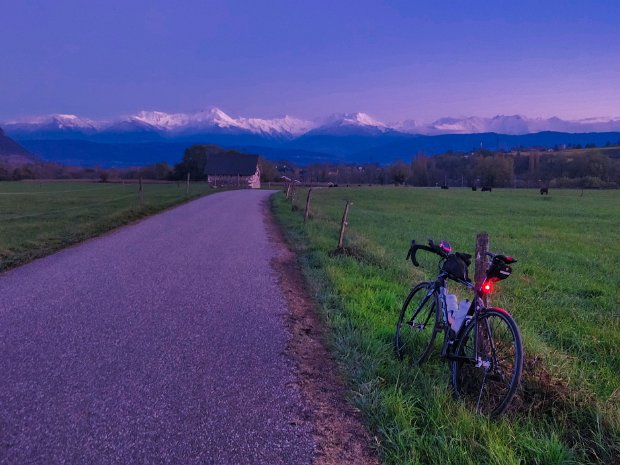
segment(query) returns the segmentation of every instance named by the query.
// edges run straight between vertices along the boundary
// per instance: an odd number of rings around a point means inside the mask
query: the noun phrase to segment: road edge
[[[271,207],[271,196],[264,201],[263,209],[268,235],[276,249],[276,255],[271,264],[276,276],[289,310],[285,318],[285,322],[290,334],[287,351],[296,367],[297,383],[308,411],[316,445],[314,465],[379,465],[379,460],[371,436],[363,422],[360,411],[354,408],[346,399],[348,391],[340,369],[326,346],[325,341],[329,330],[320,315],[318,305],[311,297],[297,257],[276,219]]]

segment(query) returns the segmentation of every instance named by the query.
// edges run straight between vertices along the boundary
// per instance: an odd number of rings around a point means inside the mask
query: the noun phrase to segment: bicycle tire
[[[452,361],[452,383],[457,397],[476,406],[476,411],[494,418],[501,416],[508,407],[520,382],[524,356],[520,331],[514,319],[504,309],[488,308],[480,311],[479,316],[466,327],[455,344],[455,353],[460,356],[470,357],[472,362]],[[478,360],[474,360],[474,329],[478,329]]]
[[[427,360],[433,347],[434,341],[439,330],[439,323],[441,319],[439,302],[437,294],[432,291],[432,283],[422,282],[415,286],[410,292],[405,300],[401,309],[394,340],[394,347],[396,355],[401,361],[408,359],[410,364],[419,366]]]

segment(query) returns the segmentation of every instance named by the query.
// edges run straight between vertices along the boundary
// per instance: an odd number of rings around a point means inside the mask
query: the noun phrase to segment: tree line
[[[283,176],[305,183],[329,183],[347,185],[374,184],[392,184],[433,187],[437,186],[460,187],[555,187],[578,188],[620,188],[620,147],[599,148],[556,150],[522,150],[510,152],[500,152],[481,150],[469,153],[447,153],[434,156],[416,155],[407,160],[399,160],[387,165],[372,163],[364,164],[326,163],[302,165],[287,161],[271,161],[259,156],[262,182],[281,182]],[[179,162],[173,166],[163,162],[140,167],[103,169],[97,168],[72,167],[53,163],[38,163],[16,166],[0,165],[0,180],[43,179],[91,179],[105,182],[112,179],[135,179],[139,178],[170,181],[186,179],[188,173],[193,181],[206,181],[205,168],[210,153],[234,154],[238,152],[213,145],[196,145],[188,148]]]
[[[236,151],[225,149],[215,145],[194,145],[187,148],[182,159],[176,164],[172,166],[165,161],[139,167],[104,168],[100,167],[80,167],[44,162],[22,164],[15,166],[0,162],[0,181],[7,180],[40,179],[90,179],[105,182],[114,179],[136,179],[140,178],[152,180],[172,181],[185,180],[189,172],[192,181],[206,181],[205,169],[209,155],[216,153],[230,154],[241,153]],[[265,167],[265,173],[269,176],[269,167]],[[261,159],[261,163],[268,165],[267,160]]]
[[[299,166],[286,162],[275,163],[277,173],[307,183],[366,184],[389,184],[434,187],[444,186],[453,187],[537,187],[594,188],[620,188],[620,147],[614,150],[608,149],[499,152],[480,150],[470,153],[449,153],[433,156],[417,155],[407,161],[399,160],[385,166],[377,164],[319,164]]]

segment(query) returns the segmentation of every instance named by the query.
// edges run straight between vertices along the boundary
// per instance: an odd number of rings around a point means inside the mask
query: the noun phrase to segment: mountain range
[[[272,119],[232,117],[217,107],[195,113],[166,113],[158,111],[142,111],[137,114],[103,121],[61,114],[28,118],[0,123],[7,133],[30,151],[45,159],[81,165],[124,166],[163,161],[174,163],[180,159],[186,146],[193,143],[211,143],[255,152],[272,159],[286,159],[300,163],[323,162],[371,162],[386,163],[398,158],[408,158],[420,152],[432,155],[450,150],[469,151],[480,146],[491,149],[508,149],[518,146],[551,146],[564,144],[615,143],[620,139],[620,118],[595,118],[569,121],[558,118],[529,118],[519,115],[483,117],[442,118],[427,124],[420,124],[410,120],[393,123],[381,122],[364,113],[336,114],[313,121],[287,116]]]
[[[365,113],[342,113],[315,120],[306,120],[290,116],[269,119],[259,118],[232,117],[217,107],[195,113],[168,113],[157,111],[141,111],[136,114],[108,120],[95,120],[67,114],[58,114],[11,120],[0,123],[7,133],[18,138],[43,135],[55,135],[64,137],[68,135],[83,136],[92,136],[96,134],[114,134],[128,132],[137,132],[157,134],[162,137],[177,137],[214,131],[255,134],[264,137],[291,139],[309,133],[325,134],[358,132],[373,132],[377,133],[394,132],[419,135],[494,133],[510,135],[520,135],[546,131],[584,133],[593,132],[620,132],[620,118],[591,118],[576,120],[564,120],[557,117],[545,118],[529,118],[519,115],[499,115],[492,117],[444,117],[429,123],[420,124],[413,120],[390,123],[381,122]]]

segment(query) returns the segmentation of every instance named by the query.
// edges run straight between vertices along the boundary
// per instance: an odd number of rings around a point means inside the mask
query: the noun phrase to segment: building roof
[[[225,153],[209,154],[205,169],[205,175],[244,176],[250,176],[255,174],[257,169],[258,159],[257,155],[242,154],[234,153]]]

